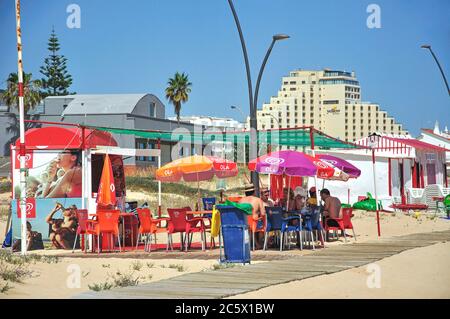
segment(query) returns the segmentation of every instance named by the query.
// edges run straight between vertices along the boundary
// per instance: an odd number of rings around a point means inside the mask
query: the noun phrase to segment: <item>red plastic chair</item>
[[[85,242],[85,235],[87,234],[86,229],[87,231],[88,211],[87,209],[77,209],[76,212],[77,221],[78,227],[77,225],[76,235],[73,247],[72,253],[74,252],[79,235],[83,235],[83,245]]]
[[[173,252],[173,239],[172,235],[175,233],[180,233],[181,242],[180,245],[181,251],[184,245],[186,252],[192,240],[192,235],[197,232],[201,233],[202,246],[202,250],[205,250],[205,243],[206,237],[204,225],[202,218],[193,217],[188,220],[186,212],[189,211],[187,208],[177,209],[172,209],[168,208],[167,210],[170,218],[168,222],[168,226],[167,231],[168,237],[167,248],[167,252],[170,246]],[[191,234],[191,238],[189,237]]]
[[[144,251],[151,251],[151,245],[152,235],[155,235],[155,244],[156,242],[156,234],[160,232],[167,231],[167,229],[159,226],[159,224],[164,220],[160,219],[154,219],[149,208],[137,208],[138,215],[140,224],[138,232],[140,239],[144,235],[146,235],[146,239],[144,243]],[[136,249],[138,248],[139,242],[139,237],[136,245]]]
[[[248,215],[248,226],[252,236],[252,250],[255,250],[255,234],[258,233],[262,232],[262,233],[266,234],[267,222],[266,217],[259,217],[258,219],[254,219],[252,215]],[[262,227],[257,227],[259,223]],[[261,224],[262,221],[262,225]]]
[[[341,208],[342,218],[329,218],[331,217],[326,218],[324,227],[327,235],[328,237],[328,232],[331,230],[335,231],[336,230],[340,230],[343,232],[345,241],[347,241],[346,235],[345,232],[346,229],[350,229],[353,231],[353,235],[356,242],[356,235],[351,220],[353,214],[352,213],[352,208]],[[329,220],[334,220],[337,224],[339,226],[329,226],[328,223]]]
[[[106,234],[110,236],[110,240],[111,248],[113,245],[113,237],[116,236],[118,241],[119,247],[119,251],[121,251],[120,235],[119,230],[119,224],[120,210],[98,210],[96,216],[98,220],[87,220],[87,226],[88,226],[86,230],[87,234],[93,235],[97,236],[98,253],[100,253],[100,235]]]

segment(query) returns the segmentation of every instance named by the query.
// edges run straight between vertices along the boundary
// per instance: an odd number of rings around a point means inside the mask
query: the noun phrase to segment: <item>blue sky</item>
[[[95,0],[22,0],[22,19],[25,71],[32,72],[35,78],[41,77],[39,70],[47,53],[47,40],[54,25],[74,81],[72,90],[81,93],[154,93],[166,104],[168,116],[173,115],[173,107],[164,99],[164,90],[168,78],[178,71],[188,73],[193,85],[190,101],[182,107],[182,114],[200,114],[243,118],[239,113],[230,109],[229,105],[239,105],[246,113],[248,109],[248,97],[244,63],[238,35],[227,0],[137,0],[117,1]],[[247,45],[254,84],[262,60],[274,33],[287,33],[292,38],[276,44],[266,69],[260,90],[259,105],[277,93],[282,77],[294,69],[320,69],[325,67],[355,72],[361,83],[363,100],[378,103],[415,135],[421,127],[432,127],[436,119],[450,126],[450,100],[438,69],[430,54],[419,47],[423,43],[430,43],[450,79],[450,0],[344,0],[340,1],[330,0],[305,1],[301,0],[235,0],[234,3],[240,19]],[[0,0],[0,87],[4,87],[7,74],[16,71],[14,0]],[[367,5],[377,3],[381,9],[381,29],[370,29],[366,27]],[[71,2],[81,6],[81,29],[68,29],[66,8]]]

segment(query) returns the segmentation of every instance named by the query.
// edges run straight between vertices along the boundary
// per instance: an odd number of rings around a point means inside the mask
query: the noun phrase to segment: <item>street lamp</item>
[[[231,109],[236,110],[241,114],[245,121],[246,123],[246,116],[240,107],[232,105],[233,106],[230,106]],[[244,141],[243,145],[244,159],[244,166],[246,163],[246,144]],[[245,123],[244,125],[244,131],[245,129]],[[237,160],[237,157],[236,158]]]
[[[253,96],[250,69],[246,47],[245,42],[239,20],[233,4],[232,0],[228,0],[229,5],[233,15],[238,31],[243,52],[247,76],[250,107],[250,140],[249,151],[250,157],[257,156],[258,152],[257,135],[257,99],[260,83],[265,66],[273,47],[276,41],[289,38],[289,36],[281,34],[274,35],[270,46],[266,54],[259,72],[255,93],[255,98],[253,101]],[[259,181],[257,172],[253,171],[251,173],[251,180],[255,188],[255,193],[259,196]],[[250,158],[251,161],[254,158]]]
[[[279,41],[284,40],[289,38],[289,36],[284,34],[277,34],[273,36],[271,44],[268,49],[265,57],[261,66],[256,85],[254,100],[254,104],[253,107],[254,107],[256,112],[257,106],[258,96],[259,92],[259,88],[261,80],[267,61],[274,46],[276,41]]]
[[[450,91],[448,83],[443,70],[436,56],[432,50],[431,46],[429,45],[422,45],[421,48],[426,49],[428,49],[432,55],[438,66],[444,80],[447,90],[447,91],[450,96]]]

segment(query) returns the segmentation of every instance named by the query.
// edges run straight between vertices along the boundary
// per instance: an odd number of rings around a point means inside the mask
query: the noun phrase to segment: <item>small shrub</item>
[[[28,268],[23,265],[9,265],[2,263],[0,265],[0,279],[1,277],[4,281],[11,282],[22,283],[24,278],[31,277],[32,273]]]
[[[140,261],[136,261],[132,262],[131,266],[132,270],[139,271],[142,269],[143,265]]]
[[[0,286],[0,293],[6,294],[12,287],[8,285],[10,284],[7,281],[4,285]]]
[[[231,263],[223,263],[219,264],[215,264],[212,266],[212,270],[218,270],[230,268],[234,268],[235,266],[235,264]]]
[[[127,273],[123,274],[119,271],[117,271],[116,274],[111,276],[111,278],[113,282],[114,287],[121,287],[136,286],[139,282],[140,278],[139,276],[135,277],[133,275],[135,274],[131,273]]]
[[[108,282],[103,282],[105,283],[96,283],[92,285],[88,285],[88,288],[91,290],[96,291],[111,290],[109,289],[113,288],[113,284],[112,284]]]
[[[177,269],[178,272],[183,272],[187,270],[188,269],[183,266],[184,265],[178,264],[170,264],[168,268],[173,269]]]
[[[109,264],[102,264],[102,268],[110,268],[111,265]]]
[[[154,267],[154,263],[148,262],[147,261],[146,266],[151,269],[152,268]]]
[[[1,181],[0,184],[0,193],[7,193],[11,192],[11,180],[4,180],[6,181]]]

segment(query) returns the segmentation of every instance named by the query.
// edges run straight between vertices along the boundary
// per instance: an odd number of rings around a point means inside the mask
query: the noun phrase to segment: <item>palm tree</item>
[[[181,73],[176,72],[174,78],[169,78],[167,87],[165,91],[166,97],[170,103],[174,105],[174,111],[177,117],[178,124],[180,120],[180,115],[182,103],[188,102],[189,94],[191,92],[191,88],[192,84],[188,79],[188,75],[184,73],[180,74]]]
[[[32,73],[23,73],[24,97],[24,111],[27,116],[28,111],[33,108],[41,102],[42,98],[40,91],[42,84],[40,80],[32,80]],[[18,77],[17,73],[10,73],[6,81],[7,83],[7,87],[2,96],[5,103],[8,107],[8,112],[10,111],[10,107],[13,106],[19,109],[18,86]]]

